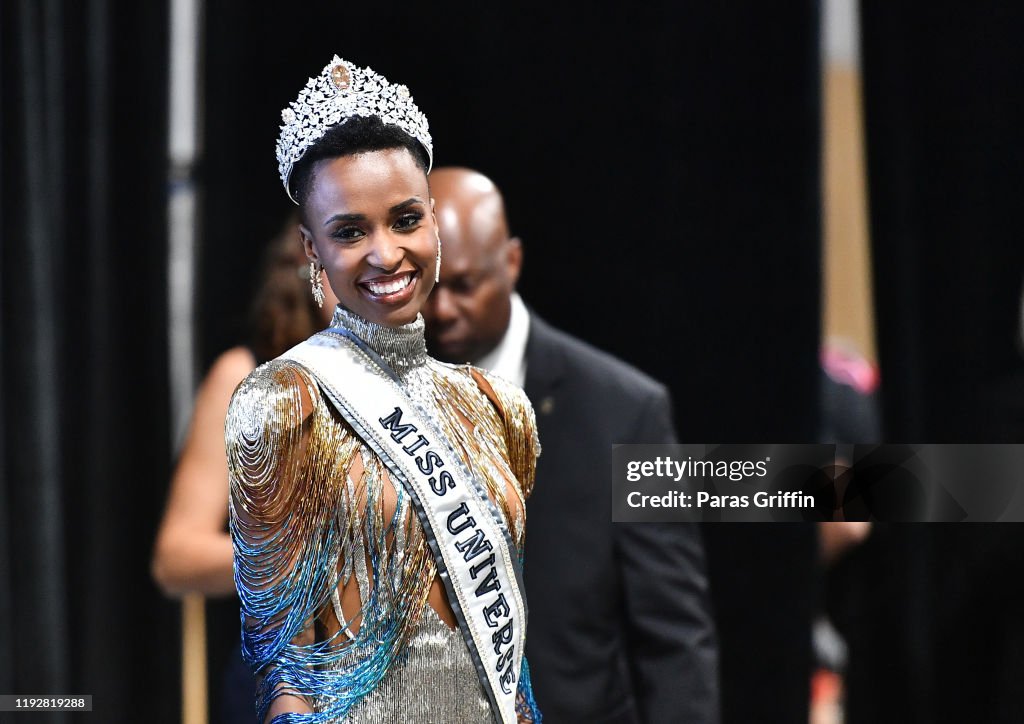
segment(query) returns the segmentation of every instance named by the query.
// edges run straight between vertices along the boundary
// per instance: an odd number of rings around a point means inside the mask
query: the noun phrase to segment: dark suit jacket
[[[542,453],[538,462],[536,487],[528,503],[524,573],[529,607],[527,653],[536,697],[545,723],[616,722],[718,722],[717,652],[709,602],[700,529],[688,524],[612,524],[611,519],[611,450],[614,443],[675,443],[668,390],[630,366],[555,329],[531,313],[525,389],[536,410]]]

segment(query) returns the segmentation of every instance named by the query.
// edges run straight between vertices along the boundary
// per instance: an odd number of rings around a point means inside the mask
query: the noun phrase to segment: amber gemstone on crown
[[[339,90],[345,90],[349,88],[351,80],[350,73],[347,67],[342,64],[337,64],[331,70],[331,79],[334,86]]]

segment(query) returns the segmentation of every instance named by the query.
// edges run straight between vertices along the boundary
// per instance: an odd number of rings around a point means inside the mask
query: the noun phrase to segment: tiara
[[[281,180],[289,197],[296,203],[289,186],[289,180],[295,163],[331,128],[357,116],[365,117],[376,116],[385,124],[396,126],[419,142],[428,154],[428,169],[432,164],[432,142],[426,117],[415,104],[406,85],[395,85],[369,68],[359,68],[335,55],[331,61],[316,78],[310,78],[295,100],[280,113],[283,122],[277,144],[276,152]]]

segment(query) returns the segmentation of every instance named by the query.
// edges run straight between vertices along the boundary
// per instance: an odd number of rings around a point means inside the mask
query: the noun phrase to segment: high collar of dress
[[[425,324],[422,315],[418,314],[414,321],[398,327],[388,327],[369,321],[338,305],[332,318],[331,327],[342,327],[354,333],[400,375],[410,370],[423,366],[427,356],[424,332]]]

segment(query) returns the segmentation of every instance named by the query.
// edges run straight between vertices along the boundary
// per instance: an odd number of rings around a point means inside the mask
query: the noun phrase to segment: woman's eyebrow
[[[340,213],[332,216],[325,221],[323,225],[325,227],[337,221],[363,221],[367,219],[366,215],[358,213]],[[391,207],[387,210],[393,214],[413,206],[425,203],[418,197],[412,197],[404,201]]]
[[[389,209],[389,213],[394,213],[400,211],[417,204],[421,204],[424,202],[418,197],[411,197],[411,198],[394,206]]]
[[[323,225],[325,227],[336,221],[362,221],[366,219],[365,214],[351,213],[346,214],[335,214],[326,220]]]

